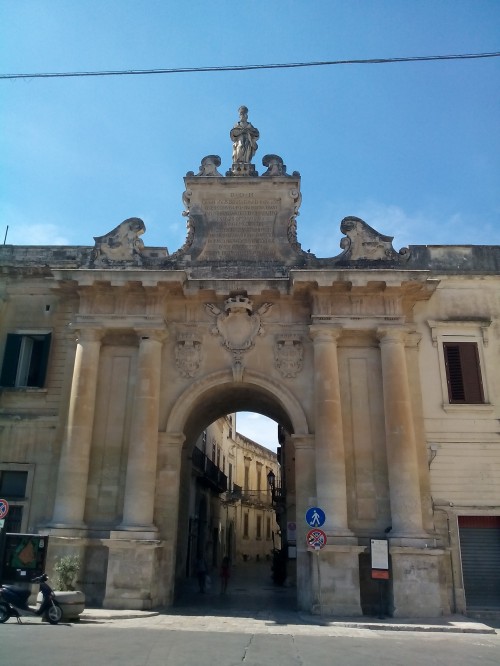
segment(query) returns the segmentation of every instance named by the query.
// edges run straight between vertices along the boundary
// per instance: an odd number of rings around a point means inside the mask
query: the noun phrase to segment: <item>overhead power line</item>
[[[0,74],[0,79],[47,78],[119,76],[162,74],[200,73],[209,72],[245,71],[253,70],[299,68],[340,65],[353,65],[382,64],[411,62],[474,59],[500,57],[500,52],[445,55],[413,56],[409,57],[341,60],[288,63],[243,65],[196,67],[144,69],[132,70],[114,70],[46,73],[34,73]]]

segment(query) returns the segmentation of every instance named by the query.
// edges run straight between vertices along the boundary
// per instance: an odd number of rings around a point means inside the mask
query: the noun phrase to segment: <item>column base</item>
[[[435,546],[436,539],[430,535],[425,533],[406,534],[400,533],[388,534],[388,540],[392,547],[409,547],[425,549],[434,548]]]
[[[56,537],[87,537],[89,528],[83,524],[75,526],[68,525],[64,524],[55,523],[51,523],[41,530],[49,535]]]
[[[130,527],[120,525],[114,530],[110,531],[110,539],[137,540],[158,540],[158,529],[154,526]]]
[[[349,530],[344,530],[340,529],[338,530],[332,529],[325,532],[327,536],[327,545],[347,545],[358,546],[358,538]]]

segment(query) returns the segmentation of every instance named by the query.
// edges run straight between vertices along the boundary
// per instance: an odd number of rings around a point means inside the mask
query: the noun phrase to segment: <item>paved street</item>
[[[243,618],[219,617],[215,623],[212,617],[158,615],[148,618],[111,621],[103,619],[53,627],[36,621],[23,626],[10,622],[0,627],[0,664],[67,666],[110,666],[117,664],[124,666],[233,666],[240,664],[247,666],[410,666],[414,665],[437,666],[497,666],[500,662],[500,636],[496,634],[456,633],[440,632],[430,633],[374,630],[345,627],[323,627],[300,624],[283,624],[254,617]]]
[[[500,662],[500,633],[495,632],[495,623],[476,622],[459,616],[434,620],[409,622],[374,618],[324,618],[295,611],[293,589],[275,587],[270,583],[268,565],[235,569],[227,595],[221,595],[216,584],[204,596],[198,592],[194,581],[186,586],[175,608],[160,612],[110,611],[87,608],[79,623],[50,626],[35,618],[26,618],[23,626],[11,619],[0,627],[0,666],[31,664],[57,666],[110,666],[117,664],[124,666],[303,666],[450,666],[498,666]]]

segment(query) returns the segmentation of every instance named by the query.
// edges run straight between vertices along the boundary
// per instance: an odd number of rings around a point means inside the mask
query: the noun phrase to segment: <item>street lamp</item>
[[[268,484],[271,490],[271,496],[273,501],[274,501],[275,493],[275,487],[276,477],[273,471],[271,470],[270,470],[267,475]]]

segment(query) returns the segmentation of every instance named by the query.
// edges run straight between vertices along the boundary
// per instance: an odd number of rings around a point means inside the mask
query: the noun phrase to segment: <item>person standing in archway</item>
[[[230,562],[229,557],[225,556],[222,561],[221,566],[220,572],[221,590],[221,594],[225,594],[227,590],[228,583],[230,576]]]
[[[207,564],[205,559],[202,555],[197,559],[196,566],[196,572],[198,580],[199,589],[200,593],[205,593],[208,570]]]

